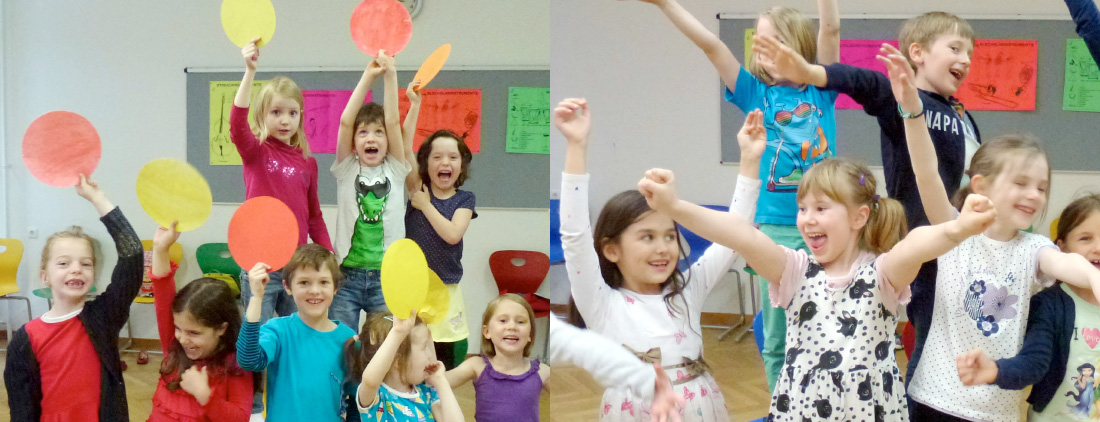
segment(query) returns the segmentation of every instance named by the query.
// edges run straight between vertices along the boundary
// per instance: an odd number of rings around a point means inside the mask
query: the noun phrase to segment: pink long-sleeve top
[[[272,137],[261,143],[248,124],[248,108],[233,106],[230,118],[230,136],[242,159],[247,200],[259,196],[272,196],[284,202],[296,216],[299,230],[299,245],[305,244],[310,239],[332,251],[332,246],[326,225],[322,217],[318,196],[318,165],[313,157],[305,158],[299,149],[284,143]]]

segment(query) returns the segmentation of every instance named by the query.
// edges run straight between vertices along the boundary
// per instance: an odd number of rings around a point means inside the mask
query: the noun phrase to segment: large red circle
[[[388,56],[394,56],[404,49],[411,37],[412,31],[412,25],[411,18],[406,8],[396,0],[364,0],[354,9],[350,23],[350,28],[352,39],[360,50],[373,57],[378,57],[378,50],[385,50]]]
[[[24,135],[22,146],[22,153],[24,162],[31,174],[45,184],[56,187],[68,187],[78,185],[80,173],[90,177],[101,157],[101,141],[93,125],[85,118],[75,113],[66,111],[55,111],[44,114],[31,123]]]
[[[299,237],[298,224],[293,212],[281,200],[268,196],[259,196],[245,201],[234,214],[229,224],[228,237],[228,244],[231,254],[235,260],[245,271],[249,271],[256,263],[262,262],[271,267],[271,272],[280,269],[288,263],[297,247]]]

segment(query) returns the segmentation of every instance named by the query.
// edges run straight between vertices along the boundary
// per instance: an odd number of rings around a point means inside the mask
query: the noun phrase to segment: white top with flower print
[[[1051,277],[1038,273],[1038,255],[1041,250],[1055,247],[1047,237],[1021,231],[1013,239],[1003,242],[981,235],[971,237],[938,259],[938,271],[932,324],[919,363],[909,387],[909,393],[912,399],[946,413],[970,420],[997,421],[1019,421],[1019,405],[1025,398],[1023,391],[1004,390],[992,385],[965,387],[957,377],[956,355],[980,347],[994,360],[1016,356],[1021,348],[1026,326],[1031,295],[1055,282]]]

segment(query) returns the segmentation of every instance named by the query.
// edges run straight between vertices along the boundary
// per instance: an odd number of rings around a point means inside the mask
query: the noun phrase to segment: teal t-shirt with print
[[[438,394],[434,388],[423,383],[416,386],[416,393],[406,393],[395,390],[383,383],[378,389],[377,396],[373,404],[363,407],[360,402],[359,411],[364,422],[435,422],[432,412],[432,405],[439,402]]]

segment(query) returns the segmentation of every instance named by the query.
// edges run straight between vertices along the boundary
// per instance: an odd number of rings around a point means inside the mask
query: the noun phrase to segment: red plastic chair
[[[915,329],[911,322],[907,321],[904,327],[903,326],[902,341],[903,347],[905,351],[907,359],[911,359],[912,353],[915,347]]]
[[[535,318],[548,317],[550,313],[550,300],[534,295],[548,274],[550,263],[549,256],[541,252],[521,250],[501,250],[492,253],[488,262],[500,294],[513,293],[524,297],[526,301],[530,304],[535,312]]]

